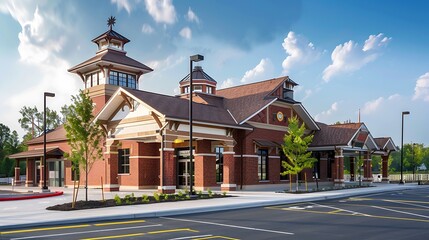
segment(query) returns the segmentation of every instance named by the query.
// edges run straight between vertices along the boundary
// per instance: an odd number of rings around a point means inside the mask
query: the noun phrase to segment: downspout
[[[161,172],[160,183],[161,189],[164,185],[164,148],[165,134],[163,134],[163,132],[165,128],[168,124],[169,123],[165,123],[159,130],[159,132],[161,136],[161,151],[160,164]],[[162,188],[161,191],[163,190]]]

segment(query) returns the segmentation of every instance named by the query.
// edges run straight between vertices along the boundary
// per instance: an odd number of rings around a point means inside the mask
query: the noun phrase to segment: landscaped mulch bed
[[[144,199],[141,197],[133,197],[132,195],[128,195],[120,200],[118,195],[115,199],[107,199],[104,201],[93,201],[95,200],[87,201],[77,201],[75,204],[75,208],[72,208],[72,203],[68,203],[51,206],[46,208],[47,210],[68,211],[88,209],[100,208],[120,206],[150,204],[166,202],[192,201],[203,199],[221,198],[226,197],[231,197],[230,195],[222,194],[200,194],[190,197],[184,194],[179,196],[178,194],[169,194],[166,200],[164,195],[160,195],[158,201],[152,196],[148,196]]]

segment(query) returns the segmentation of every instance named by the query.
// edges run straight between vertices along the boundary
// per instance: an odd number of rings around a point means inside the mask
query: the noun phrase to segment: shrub
[[[130,201],[131,195],[127,195],[129,194],[125,195],[124,199],[126,204],[131,204],[131,199]]]
[[[166,194],[162,193],[160,194],[159,195],[160,201],[162,200],[166,200],[165,199]]]
[[[184,191],[185,195],[189,195],[189,191],[187,187],[186,187]]]
[[[155,193],[154,191],[153,196],[156,202],[159,202],[160,200],[160,196],[156,191]]]
[[[121,205],[122,203],[122,201],[120,197],[118,197],[120,196],[116,194],[114,198],[114,200],[116,204],[117,205]]]
[[[185,195],[185,199],[187,199],[187,200],[191,199],[190,195]]]
[[[177,195],[181,200],[183,197],[183,192],[179,190]]]
[[[142,196],[142,202],[144,203],[148,203],[149,202],[149,198],[148,195],[144,194]]]
[[[226,196],[227,192],[224,191],[222,194],[224,198]]]
[[[200,191],[202,190],[198,191],[198,198],[200,198],[201,200],[202,196],[202,191]]]
[[[130,201],[133,202],[137,201],[136,200],[135,194],[133,193],[131,193]]]
[[[208,190],[208,194],[209,198],[213,197],[213,193],[211,189],[209,187]]]
[[[164,199],[166,202],[169,198],[169,195],[167,194],[164,195]]]

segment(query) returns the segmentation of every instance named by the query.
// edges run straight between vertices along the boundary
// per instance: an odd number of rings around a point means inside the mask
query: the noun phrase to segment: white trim
[[[103,188],[118,188],[119,190],[120,185],[118,184],[103,184]]]
[[[235,154],[235,152],[231,151],[229,152],[223,152],[223,155],[230,154]]]
[[[163,148],[164,151],[175,151],[175,148]],[[159,147],[159,151],[162,151],[161,147],[160,149]]]
[[[193,123],[195,124],[199,124],[208,126],[223,127],[239,129],[248,130],[253,130],[253,128],[244,127],[242,126],[230,125],[220,124],[204,122],[196,121],[194,119]],[[165,120],[178,121],[182,122],[189,123],[189,120],[185,119],[174,118],[166,117]]]
[[[344,158],[344,155],[335,155],[334,158]]]
[[[264,123],[257,122],[251,121],[249,121],[246,123],[257,128],[272,130],[277,131],[284,131],[284,132],[288,131],[289,128],[286,126],[277,125]]]
[[[221,184],[221,188],[235,188],[238,186],[235,184]]]
[[[277,159],[275,158],[280,159],[280,156],[274,155],[270,156],[272,155],[267,156],[270,158],[274,158]]]
[[[107,152],[102,153],[104,154],[118,154],[118,152],[116,151],[109,151]]]
[[[238,124],[237,120],[235,118],[232,114],[228,108],[227,111],[231,116],[236,123],[237,124]]]
[[[334,182],[344,182],[346,180],[342,179],[335,179]]]
[[[259,113],[264,109],[266,108],[273,103],[278,100],[278,98],[274,98],[273,100],[257,111],[241,122],[239,124],[241,125],[249,120]]]
[[[132,174],[128,173],[118,173],[118,176],[129,176]]]
[[[194,154],[194,156],[211,156],[212,158],[212,156],[216,157],[216,154],[208,153],[200,153],[198,154]]]
[[[131,159],[142,158],[157,159],[161,157],[159,156],[130,156],[129,158]]]
[[[311,116],[306,109],[302,104],[303,103],[296,103],[292,105],[293,110],[296,112],[297,112],[295,108],[293,107],[298,106],[303,110],[303,111],[306,116],[307,116],[309,120],[310,119],[312,124],[316,127],[316,130],[321,130],[317,123],[315,121]]]
[[[176,186],[158,186],[158,190],[176,190]]]

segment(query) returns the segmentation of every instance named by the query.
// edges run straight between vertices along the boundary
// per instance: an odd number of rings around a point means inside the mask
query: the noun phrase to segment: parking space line
[[[94,226],[104,226],[115,225],[126,224],[143,223],[147,221],[143,220],[136,220],[134,221],[130,221],[114,222],[110,222],[102,223],[94,224]]]
[[[199,232],[199,231],[188,228],[183,228],[179,229],[170,229],[166,230],[152,231],[147,233],[150,234],[157,234],[164,233],[177,232],[184,231],[195,232]]]
[[[357,211],[352,211],[344,209],[339,208],[326,205],[324,205],[313,203],[314,205],[318,206],[332,209],[339,210],[343,212],[347,212],[352,214],[355,215],[370,216],[370,215],[362,213],[356,212]]]
[[[294,235],[294,233],[290,232],[274,231],[276,230],[262,229],[249,227],[233,225],[224,224],[212,222],[199,221],[195,220],[188,219],[170,218],[166,217],[162,217],[160,218],[170,220],[177,221],[192,222],[196,223],[212,225],[227,227],[234,228],[249,230],[256,231],[267,232],[281,234],[290,235]]]
[[[191,236],[183,237],[168,239],[171,240],[176,240],[191,239],[206,237],[214,236],[210,234],[208,234],[210,235],[203,235]]]
[[[392,209],[385,208],[377,206],[371,206],[374,208],[381,209],[383,210],[395,212],[409,215],[416,216],[424,218],[429,218],[429,216],[422,215],[413,213],[406,212]]]
[[[41,239],[48,238],[64,236],[75,235],[91,233],[106,232],[113,231],[126,230],[131,229],[142,228],[155,227],[162,226],[162,224],[156,224],[152,225],[148,225],[140,226],[129,227],[119,228],[105,229],[93,230],[77,232],[64,233],[45,235],[32,236],[16,238],[10,239],[13,240],[34,239],[37,238]]]
[[[387,207],[392,209],[396,209],[411,210],[425,211],[429,211],[429,209],[413,208],[409,207],[405,207],[389,206],[379,206],[382,207]],[[359,204],[344,203],[341,205],[354,206],[367,207],[371,207],[371,205]]]
[[[145,234],[143,233],[135,233],[133,234],[116,235],[112,236],[106,236],[93,238],[89,238],[81,239],[82,240],[97,240],[110,239],[121,238],[130,237],[141,236]]]
[[[214,239],[218,239],[233,240],[240,240],[236,238],[232,238],[224,236],[209,236],[211,237],[197,238],[193,240],[199,240]]]
[[[46,231],[59,230],[65,229],[80,228],[89,227],[92,225],[86,224],[82,224],[84,225],[79,225],[63,226],[57,227],[41,228],[27,229],[8,231],[4,232],[0,232],[0,235],[12,234],[21,233],[25,233],[42,231]]]
[[[398,203],[407,204],[411,205],[411,203],[412,203],[429,204],[429,202],[419,201],[403,200],[394,200],[384,199],[383,201]],[[428,206],[418,205],[414,205],[412,206],[417,206],[425,208],[429,208]]]

